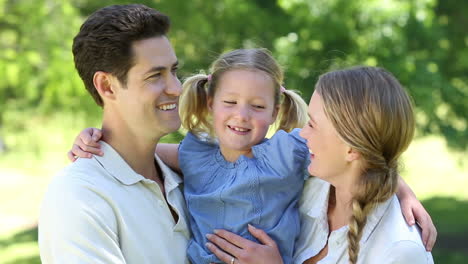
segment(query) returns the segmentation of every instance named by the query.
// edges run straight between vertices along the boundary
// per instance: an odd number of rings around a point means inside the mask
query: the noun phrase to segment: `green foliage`
[[[211,61],[224,51],[242,47],[265,47],[271,49],[286,70],[286,87],[302,91],[306,100],[312,94],[315,81],[320,74],[331,69],[358,64],[383,66],[395,74],[400,81],[410,90],[417,107],[417,119],[419,128],[424,134],[435,133],[444,135],[451,147],[467,150],[468,142],[467,124],[468,112],[468,34],[465,26],[468,22],[468,1],[412,0],[407,1],[391,0],[280,0],[276,1],[260,0],[165,0],[139,2],[155,8],[171,16],[173,25],[170,36],[183,67],[181,73],[182,77],[208,68]],[[0,125],[2,114],[11,110],[32,108],[44,112],[59,110],[83,110],[92,115],[97,115],[97,108],[87,93],[74,69],[71,48],[72,40],[83,20],[96,9],[112,4],[122,4],[128,1],[57,0],[53,1],[1,0],[0,5],[0,88]]]

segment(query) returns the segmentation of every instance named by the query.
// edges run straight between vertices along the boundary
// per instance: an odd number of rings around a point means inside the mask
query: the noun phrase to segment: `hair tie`
[[[280,92],[283,93],[287,90],[286,89],[284,86],[280,86]]]
[[[210,81],[211,81],[212,77],[212,75],[210,74],[208,75],[207,76],[207,80]]]

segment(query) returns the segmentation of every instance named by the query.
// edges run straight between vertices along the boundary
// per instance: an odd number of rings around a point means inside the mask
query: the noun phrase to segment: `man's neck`
[[[147,138],[135,134],[128,130],[120,128],[116,129],[109,125],[103,124],[102,132],[103,134],[102,140],[112,146],[134,171],[144,177],[155,181],[159,183],[161,182],[161,178],[156,168],[154,158],[155,148],[159,138],[155,139]]]

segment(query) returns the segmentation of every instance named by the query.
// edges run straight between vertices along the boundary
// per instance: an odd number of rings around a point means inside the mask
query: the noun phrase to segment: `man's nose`
[[[175,96],[180,96],[180,95],[182,92],[182,88],[181,83],[177,76],[175,76],[171,75],[168,80],[167,82],[166,91],[167,94]]]

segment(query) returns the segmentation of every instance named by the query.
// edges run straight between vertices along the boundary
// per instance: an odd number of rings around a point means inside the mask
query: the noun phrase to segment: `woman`
[[[417,227],[407,225],[401,213],[400,205],[396,196],[398,159],[410,144],[414,133],[414,120],[411,100],[397,80],[385,70],[373,67],[358,67],[324,74],[319,79],[309,105],[309,114],[310,120],[300,133],[306,141],[311,154],[311,163],[308,168],[309,173],[316,177],[309,180],[305,187],[300,204],[301,220],[301,234],[295,250],[293,263],[433,263],[432,256],[425,250]],[[212,243],[206,246],[221,259],[228,263],[282,263],[274,241],[259,229],[249,227],[250,231],[264,245],[259,245],[223,230],[215,230],[215,234],[207,236]]]

